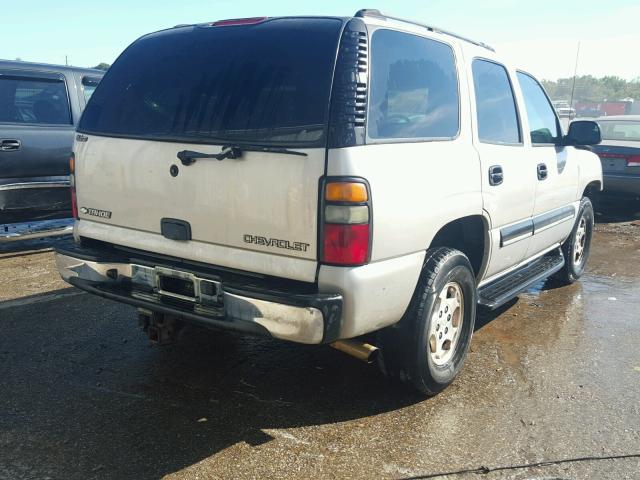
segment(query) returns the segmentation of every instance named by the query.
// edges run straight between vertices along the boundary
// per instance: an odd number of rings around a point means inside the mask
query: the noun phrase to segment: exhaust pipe
[[[367,363],[372,363],[376,358],[379,353],[379,349],[374,346],[355,339],[348,339],[344,340],[339,340],[332,343],[329,345],[332,347]]]

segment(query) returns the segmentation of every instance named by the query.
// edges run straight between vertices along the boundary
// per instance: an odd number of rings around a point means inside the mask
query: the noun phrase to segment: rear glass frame
[[[312,124],[305,124],[288,127],[280,126],[249,130],[255,132],[284,131],[279,135],[273,132],[273,137],[279,136],[283,137],[287,135],[285,129],[290,128],[294,131],[302,126],[316,127],[323,130],[317,138],[302,141],[286,139],[276,139],[252,138],[245,135],[227,136],[223,133],[219,135],[180,135],[163,133],[159,135],[112,131],[104,129],[87,127],[87,116],[91,114],[91,109],[101,91],[106,90],[111,78],[119,73],[118,66],[121,59],[140,43],[151,37],[155,37],[172,33],[175,29],[170,29],[145,35],[128,46],[116,61],[106,73],[90,99],[78,125],[78,132],[105,137],[148,140],[173,143],[184,143],[218,145],[222,144],[274,146],[297,148],[305,148],[326,147],[328,138],[331,96],[334,78],[335,66],[341,39],[346,23],[345,18],[335,17],[276,17],[252,25],[235,25],[215,26],[211,24],[192,25],[178,28],[189,28],[194,29],[203,28],[233,30],[258,26],[277,21],[294,21],[298,22],[313,21],[335,22],[335,35],[326,37],[331,47],[326,49],[327,55],[325,59],[327,66],[325,81],[326,91],[322,91],[323,96],[318,103],[322,107],[316,113],[322,112],[321,122]],[[227,135],[235,130],[226,129]],[[307,51],[303,57],[310,57]],[[306,105],[306,102],[297,102],[301,105]],[[299,82],[303,87],[306,82]],[[309,132],[316,130],[310,127]],[[318,62],[313,58],[310,62]]]
[[[367,25],[369,32],[369,43],[371,47],[369,53],[369,63],[370,67],[369,71],[368,80],[366,130],[366,144],[414,143],[442,142],[453,141],[460,137],[462,126],[462,104],[460,80],[460,64],[456,50],[453,44],[444,40],[415,32],[380,26],[375,28],[371,25]],[[373,45],[374,35],[381,31],[388,31],[395,32],[435,42],[446,46],[451,50],[455,71],[457,100],[458,108],[458,127],[455,135],[448,137],[371,137],[369,129],[371,110],[372,81],[375,70],[375,66],[373,60]]]

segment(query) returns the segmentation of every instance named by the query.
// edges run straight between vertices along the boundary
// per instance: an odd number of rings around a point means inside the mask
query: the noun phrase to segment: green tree
[[[109,64],[102,62],[100,63],[94,67],[93,68],[107,71],[110,68],[110,64]]]
[[[571,98],[572,89],[574,102],[578,101],[591,102],[618,101],[624,98],[632,98],[637,101],[640,101],[640,77],[630,81],[614,76],[606,76],[601,78],[597,78],[591,75],[576,76],[574,88],[574,78],[561,78],[555,81],[545,80],[542,83],[552,100],[556,100],[569,102]]]

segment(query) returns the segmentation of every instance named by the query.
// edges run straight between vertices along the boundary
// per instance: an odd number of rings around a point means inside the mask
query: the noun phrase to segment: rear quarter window
[[[373,32],[371,51],[371,88],[368,119],[368,136],[373,139],[449,139],[457,136],[459,129],[459,106],[458,81],[454,53],[450,46],[438,41],[406,33],[384,29]]]

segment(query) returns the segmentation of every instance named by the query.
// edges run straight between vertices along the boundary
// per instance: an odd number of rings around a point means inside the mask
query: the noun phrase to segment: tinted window
[[[532,143],[542,144],[546,143],[555,144],[560,134],[559,131],[557,121],[553,108],[539,83],[535,79],[524,73],[518,72],[518,81],[520,85],[524,99]]]
[[[80,123],[79,130],[90,133],[194,142],[228,141],[297,144],[322,144],[325,134],[329,95],[335,58],[342,22],[334,19],[276,19],[254,25],[234,26],[199,26],[179,28],[146,36],[132,44],[109,69],[90,100]]]
[[[86,103],[92,95],[100,81],[100,78],[96,77],[82,77],[82,88],[85,100]]]
[[[34,124],[72,124],[65,84],[62,80],[36,79],[24,77],[1,76],[0,81],[0,122]]]
[[[598,121],[601,129],[603,140],[616,140],[635,141],[640,142],[640,121],[616,121],[608,120],[606,121]]]
[[[513,92],[506,69],[500,65],[489,61],[479,60],[474,60],[472,66],[476,100],[477,120],[479,138],[482,142],[513,144],[521,142],[518,119]]]
[[[449,138],[457,135],[459,128],[459,107],[457,73],[452,49],[445,44],[417,36],[389,30],[379,30],[374,33],[372,40],[372,71],[368,126],[368,135],[372,138]]]

